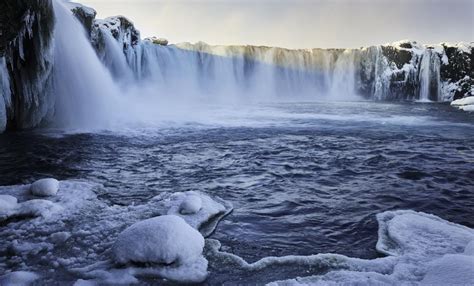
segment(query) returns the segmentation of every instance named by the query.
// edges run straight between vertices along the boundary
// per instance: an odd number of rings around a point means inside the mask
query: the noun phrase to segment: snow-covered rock
[[[208,261],[201,255],[202,247],[197,258],[190,262],[194,252],[190,251],[186,256],[182,251],[178,260],[170,265],[164,264],[135,264],[119,265],[112,259],[113,249],[121,230],[147,219],[172,213],[182,218],[176,218],[188,230],[192,229],[201,242],[202,237],[211,233],[221,218],[232,210],[231,204],[218,198],[213,198],[198,192],[174,193],[163,193],[140,204],[133,204],[125,206],[110,205],[103,200],[97,198],[96,191],[102,189],[101,185],[86,182],[72,181],[59,181],[59,192],[46,200],[34,199],[30,191],[30,185],[0,186],[0,194],[9,196],[6,201],[18,201],[17,206],[0,215],[0,221],[10,218],[4,226],[0,227],[0,239],[8,242],[0,245],[0,253],[15,253],[15,259],[0,255],[0,273],[17,266],[20,262],[24,270],[39,271],[43,283],[54,283],[57,274],[54,270],[59,269],[72,273],[84,283],[105,284],[131,284],[140,282],[139,278],[144,276],[160,279],[165,279],[187,283],[201,282],[207,278]],[[200,197],[202,201],[202,209],[197,213],[185,215],[179,214],[179,208],[183,200],[192,193]],[[185,237],[184,242],[188,248],[189,237]],[[44,272],[44,265],[50,268],[51,272]],[[40,261],[30,258],[34,254]]]
[[[474,238],[474,230],[467,227],[449,222],[433,215],[407,210],[399,210],[397,211],[389,211],[376,215],[379,223],[379,239],[376,247],[378,251],[389,256],[369,260],[352,258],[334,254],[322,254],[307,256],[268,257],[250,264],[239,258],[221,252],[217,255],[225,256],[239,264],[244,269],[252,270],[268,268],[273,270],[276,265],[324,266],[328,268],[328,272],[323,274],[304,277],[307,273],[301,273],[302,277],[270,283],[269,285],[418,285],[421,281],[421,285],[474,285],[474,259],[464,253]]]
[[[9,195],[0,195],[0,215],[3,214],[4,214],[18,207],[18,202],[17,198]]]
[[[194,214],[198,212],[202,207],[202,201],[201,197],[197,194],[191,193],[192,194],[187,194],[185,199],[184,200],[180,205],[180,213],[183,214]]]
[[[451,105],[465,111],[469,111],[474,112],[474,96],[470,96],[468,97],[467,97],[455,100],[451,102]]]
[[[434,286],[457,285],[474,285],[474,258],[470,256],[458,254],[449,254],[444,256],[429,263],[427,272],[420,284],[423,286]]]
[[[474,256],[474,240],[472,240],[466,247],[464,251],[464,253],[465,255]]]
[[[138,222],[129,227],[119,234],[113,248],[116,261],[123,264],[130,262],[168,264],[177,263],[178,265],[192,262],[199,258],[202,254],[204,243],[204,238],[199,232],[187,224],[182,218],[172,215],[165,215]]]
[[[154,44],[165,46],[169,45],[168,44],[168,40],[164,38],[150,37],[149,38],[145,38],[144,41],[146,41],[150,42]]]
[[[59,181],[53,178],[46,178],[35,181],[31,186],[31,193],[36,196],[43,196],[43,197],[56,195],[59,189]]]

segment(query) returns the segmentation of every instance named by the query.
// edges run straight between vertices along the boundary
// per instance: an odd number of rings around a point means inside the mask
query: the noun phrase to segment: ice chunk
[[[58,232],[50,235],[51,241],[54,243],[58,244],[63,243],[68,240],[71,236],[72,235],[68,232]]]
[[[470,97],[465,97],[461,99],[455,100],[451,102],[451,105],[465,111],[474,111],[474,96],[468,96]]]
[[[456,253],[464,250],[466,246],[474,237],[474,231],[469,228],[449,222],[433,215],[419,212],[401,210],[399,211],[385,212],[377,215],[377,219],[379,223],[379,239],[376,247],[379,252],[395,256],[408,255],[420,258],[427,258],[440,256],[449,253]]]
[[[14,209],[18,206],[18,202],[17,198],[9,195],[0,195],[0,215],[3,214],[4,214]]]
[[[37,181],[32,184],[30,189],[32,194],[38,196],[54,196],[58,192],[59,186],[59,181],[55,179],[51,178],[44,178],[46,179],[41,179]]]
[[[194,214],[198,212],[202,207],[202,199],[196,194],[188,194],[180,206],[180,213],[183,214]]]
[[[474,260],[472,256],[455,254],[446,255],[430,263],[426,274],[420,285],[442,286],[447,285],[474,285]]]
[[[35,274],[36,273],[25,271],[15,271],[17,272],[12,272],[0,277],[0,285],[8,285],[17,286],[28,285],[35,281],[39,278],[39,275]]]
[[[113,248],[116,261],[123,264],[130,262],[155,263],[162,264],[170,264],[174,263],[181,264],[192,262],[197,259],[202,255],[204,244],[204,238],[200,233],[185,222],[182,218],[172,215],[165,215],[138,222],[129,227],[120,233]]]

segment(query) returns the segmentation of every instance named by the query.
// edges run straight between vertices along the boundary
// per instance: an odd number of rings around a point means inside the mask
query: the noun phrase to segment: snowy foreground
[[[444,220],[432,215],[406,210],[384,212],[377,215],[379,226],[379,239],[375,248],[386,257],[369,260],[348,257],[336,254],[320,254],[309,256],[266,257],[251,264],[231,253],[221,252],[219,240],[204,239],[214,231],[219,221],[232,210],[232,205],[218,198],[212,198],[200,192],[164,193],[151,199],[144,204],[124,206],[108,205],[96,196],[95,190],[99,185],[77,181],[60,181],[49,179],[34,184],[0,187],[0,238],[5,242],[0,245],[0,274],[0,285],[23,285],[55,278],[55,272],[64,269],[68,274],[67,281],[75,281],[75,285],[118,284],[136,284],[141,277],[156,277],[184,283],[203,282],[208,275],[208,259],[212,257],[246,271],[257,271],[270,267],[277,270],[286,266],[324,266],[330,269],[317,276],[299,277],[285,281],[275,281],[270,285],[329,285],[348,284],[371,285],[415,284],[428,285],[474,285],[474,230]]]

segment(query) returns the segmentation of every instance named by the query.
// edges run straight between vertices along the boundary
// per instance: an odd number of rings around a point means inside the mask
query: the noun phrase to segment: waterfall
[[[419,71],[419,83],[420,87],[419,92],[419,100],[424,102],[431,101],[436,101],[440,100],[440,58],[433,50],[428,48],[424,52],[422,56]]]
[[[55,0],[53,3],[57,24],[55,28],[53,91],[56,100],[54,121],[57,125],[78,128],[89,128],[113,120],[120,111],[115,108],[120,100],[120,90],[116,85],[108,69],[102,64],[87,38],[82,26],[76,19],[61,0]]]
[[[29,10],[17,37],[9,45],[9,50],[0,61],[0,133],[9,125],[12,129],[30,128],[45,123],[67,128],[106,128],[111,124],[160,121],[164,114],[180,117],[199,113],[203,105],[222,104],[242,109],[257,102],[354,100],[365,99],[392,101],[406,100],[439,101],[466,95],[470,79],[465,71],[472,47],[468,45],[426,47],[415,42],[406,41],[360,49],[289,49],[260,46],[214,46],[203,43],[162,46],[150,40],[140,40],[140,35],[131,22],[122,16],[94,21],[95,13],[88,12],[93,26],[79,22],[62,0],[52,0],[53,7],[45,6],[41,13]],[[91,32],[87,36],[83,24]]]

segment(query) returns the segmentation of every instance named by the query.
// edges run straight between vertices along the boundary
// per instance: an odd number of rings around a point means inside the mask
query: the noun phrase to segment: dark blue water
[[[235,210],[224,219],[211,237],[220,241],[224,250],[252,261],[271,255],[334,253],[363,258],[376,258],[377,223],[374,215],[385,210],[410,209],[431,213],[453,222],[474,228],[474,115],[456,110],[445,104],[389,104],[361,102],[353,103],[285,103],[258,107],[247,113],[227,113],[221,111],[214,122],[170,122],[161,127],[79,134],[66,134],[49,130],[0,134],[0,185],[27,183],[47,175],[60,179],[85,179],[103,184],[99,199],[122,205],[143,202],[163,191],[199,190],[233,202]],[[239,277],[241,272],[226,268],[211,259],[209,282],[252,281],[257,276]]]

